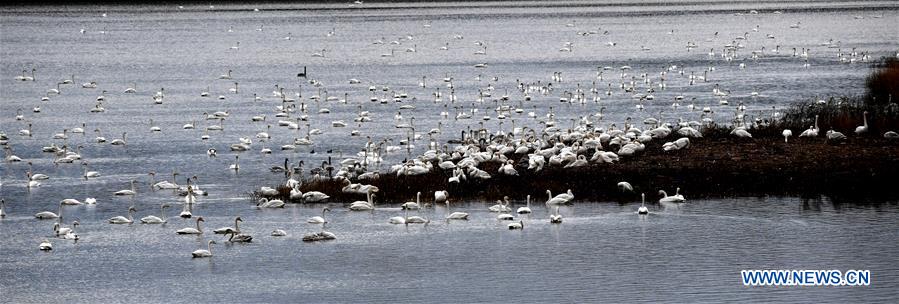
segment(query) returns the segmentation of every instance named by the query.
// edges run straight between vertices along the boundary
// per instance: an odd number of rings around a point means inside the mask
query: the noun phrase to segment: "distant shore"
[[[453,173],[436,168],[429,173],[416,176],[399,176],[383,173],[378,180],[368,183],[379,188],[376,197],[377,203],[395,204],[415,199],[415,194],[420,191],[424,202],[432,201],[434,191],[447,190],[451,200],[484,200],[490,202],[508,195],[513,200],[524,200],[526,195],[531,195],[534,202],[541,203],[546,200],[546,190],[551,190],[553,195],[571,189],[577,201],[630,201],[639,200],[640,193],[646,193],[648,203],[659,199],[658,190],[664,190],[672,195],[678,186],[687,198],[782,195],[787,196],[826,196],[846,198],[899,198],[899,141],[872,137],[851,137],[847,143],[836,145],[826,144],[824,138],[791,138],[787,144],[783,138],[694,138],[690,147],[679,151],[663,152],[661,146],[663,141],[655,140],[647,144],[645,150],[632,157],[622,157],[619,162],[612,164],[593,164],[578,168],[566,168],[547,166],[540,172],[527,171],[527,155],[507,155],[514,161],[520,176],[504,176],[497,174],[498,163],[485,163],[478,166],[492,175],[489,180],[473,182],[471,178],[459,184],[450,184],[446,181]],[[301,191],[320,191],[330,195],[330,203],[346,203],[365,199],[364,195],[341,193],[341,189],[346,182],[327,181],[303,184]],[[616,185],[622,181],[627,181],[635,188],[633,193],[622,192]],[[279,198],[289,201],[286,194],[290,190],[282,187]]]

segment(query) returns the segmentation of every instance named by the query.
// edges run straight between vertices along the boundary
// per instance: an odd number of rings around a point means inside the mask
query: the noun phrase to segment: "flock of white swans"
[[[748,69],[752,62],[768,57],[789,58],[806,64],[815,54],[810,47],[782,51],[780,45],[769,45],[775,36],[758,25],[737,36],[724,38],[716,32],[704,38],[713,47],[705,54],[693,50],[699,47],[695,40],[685,41],[684,50],[709,59],[710,65],[701,71],[690,71],[673,64],[656,70],[635,71],[631,66],[599,66],[588,83],[572,82],[559,72],[529,81],[486,76],[491,59],[497,59],[485,41],[475,41],[470,54],[484,60],[472,67],[473,75],[422,75],[418,84],[393,84],[368,82],[353,78],[345,80],[368,97],[351,101],[348,93],[331,95],[326,85],[304,69],[297,75],[313,87],[312,93],[290,92],[288,87],[276,85],[271,94],[252,94],[255,102],[272,104],[271,112],[245,117],[233,117],[229,111],[204,112],[205,128],[195,121],[185,121],[183,125],[157,125],[151,120],[145,132],[202,132],[198,140],[209,140],[229,124],[253,124],[260,130],[226,146],[234,160],[226,170],[241,171],[241,155],[289,153],[314,145],[321,147],[334,138],[318,138],[322,131],[312,125],[325,125],[348,137],[367,138],[359,153],[334,162],[305,168],[303,163],[273,166],[270,171],[284,173],[292,202],[329,203],[306,222],[321,227],[303,236],[304,241],[332,240],[338,237],[324,228],[331,220],[327,213],[339,204],[351,211],[374,212],[378,188],[367,184],[385,174],[416,176],[440,171],[453,172],[446,184],[489,179],[496,175],[518,175],[521,170],[541,171],[545,166],[572,168],[614,162],[639,155],[649,141],[662,141],[665,152],[690,148],[690,138],[702,137],[703,128],[714,122],[714,112],[733,111],[733,137],[751,137],[750,126],[778,119],[776,112],[748,116],[745,104],[729,105],[730,90],[717,86],[706,94],[718,104],[696,105],[696,98],[665,92],[669,83],[689,84],[714,83],[715,69],[728,68]],[[48,175],[34,172],[31,162],[51,162],[61,166],[81,165],[84,180],[100,178],[102,173],[90,169],[91,155],[81,155],[82,145],[69,145],[70,137],[94,134],[93,145],[136,146],[123,130],[118,137],[109,139],[90,121],[62,128],[53,134],[34,134],[27,112],[42,113],[40,103],[53,102],[53,97],[67,90],[99,90],[95,103],[83,110],[90,120],[116,114],[106,108],[122,94],[142,94],[136,83],[124,88],[107,87],[85,76],[82,84],[74,76],[38,75],[39,67],[28,67],[15,77],[16,83],[44,85],[39,100],[30,111],[3,109],[3,115],[13,114],[19,131],[11,136],[0,132],[6,163],[27,163],[29,167],[8,166],[6,170],[21,171],[24,187],[31,189],[53,179]],[[193,205],[206,194],[195,175],[177,184],[178,172],[171,179],[152,183],[152,190],[169,190],[184,201],[178,217],[193,219],[189,226],[171,232],[181,235],[208,235],[202,224],[205,218],[193,214]],[[442,203],[447,209],[444,221],[468,220],[469,213],[451,210],[450,192],[437,191],[423,202],[419,191],[416,200],[400,204],[402,214],[383,219],[388,223],[402,225],[429,225],[432,219],[413,213]],[[82,201],[70,198],[51,205],[56,209],[35,213],[36,220],[52,220],[53,237],[78,241],[78,222],[66,223],[63,218],[64,207],[98,203],[93,197]],[[487,208],[510,230],[524,229],[526,222],[520,215],[530,213],[531,196],[527,196],[522,206],[514,211],[508,197]],[[316,191],[300,192],[302,184],[326,179],[343,181],[343,191],[366,196],[366,201],[332,202],[328,194]],[[381,38],[371,42],[386,47],[379,57],[391,57],[421,52],[415,36],[400,34],[396,39]],[[870,61],[870,54],[851,48],[844,50],[839,41],[828,41],[815,48],[832,50],[816,54],[846,64]],[[217,79],[234,85],[225,93],[213,93],[208,87],[196,89],[199,98],[223,100],[248,94],[241,87],[240,70],[226,70]],[[604,101],[626,95],[640,119],[612,122],[604,120]],[[52,142],[41,149],[49,158],[24,160],[15,154],[16,139],[38,137]],[[558,207],[571,204],[575,196],[570,190],[553,196],[547,189],[548,222],[558,224],[564,221]],[[394,120],[394,127],[404,130],[405,136],[376,140],[365,124],[377,120]],[[644,104],[661,100],[663,95],[673,112],[683,105],[695,120],[644,112]],[[251,242],[255,237],[240,229],[241,218],[237,216],[233,225],[212,230],[228,242]],[[560,106],[576,104],[592,105],[576,117],[558,117],[553,107],[535,101],[551,99]],[[356,104],[358,109],[352,121],[330,119],[330,104]],[[167,212],[171,204],[162,204],[158,215],[148,215],[137,220],[142,225],[169,223]],[[132,205],[121,215],[107,219],[109,224],[134,224],[137,208]],[[169,104],[164,88],[154,89],[146,102],[164,106]],[[282,208],[289,204],[279,200],[262,198],[255,202],[257,208]],[[385,155],[405,153],[405,161],[380,170]],[[415,104],[424,102],[442,105],[440,113],[417,113]],[[463,47],[464,35],[455,34],[437,52]],[[687,201],[678,189],[673,196],[659,190],[660,202],[682,203]],[[571,30],[580,37],[608,35],[608,31],[600,28]],[[479,87],[462,89],[455,84],[458,77],[474,76]],[[452,146],[436,141],[448,125],[464,132],[446,136]],[[206,248],[193,251],[192,257],[211,257],[213,240],[209,240]],[[114,192],[119,196],[140,196],[134,179],[130,188]],[[577,42],[562,41],[558,52],[578,52]],[[798,136],[819,137],[818,121]],[[264,187],[254,191],[268,198],[279,194],[276,188]],[[846,135],[831,129],[825,133],[828,140],[845,140]],[[486,172],[478,167],[486,162],[499,164],[498,172]],[[210,147],[203,153],[216,158],[225,147]],[[333,56],[326,48],[308,55],[314,58]],[[644,198],[635,213],[645,215],[650,213]],[[868,129],[866,115],[855,133],[864,134]],[[375,108],[397,113],[391,117],[377,116]],[[623,191],[634,192],[630,183],[622,182],[617,185]],[[41,250],[53,249],[49,238],[39,244]],[[499,120],[498,129],[488,130],[484,123]],[[275,229],[271,237],[287,236],[287,230]],[[5,202],[0,200],[0,216],[6,216]],[[628,47],[609,40],[606,47]],[[783,130],[785,141],[792,137],[792,130]],[[226,51],[236,51],[241,47],[238,41]],[[883,135],[892,139],[899,135],[891,131]],[[325,34],[329,37],[339,34],[336,28]],[[426,148],[414,148],[418,142],[425,142]],[[801,30],[798,23],[785,30]],[[279,135],[278,128],[295,135]],[[417,95],[405,86],[428,95]],[[651,51],[648,47],[640,46],[639,51]],[[573,22],[562,26],[578,28]],[[67,115],[60,112],[39,115]],[[139,87],[155,87],[150,82]],[[281,39],[291,40],[290,32]]]

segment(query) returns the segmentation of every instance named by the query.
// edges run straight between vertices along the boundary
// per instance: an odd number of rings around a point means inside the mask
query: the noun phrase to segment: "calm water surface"
[[[328,229],[339,236],[334,242],[302,244],[302,235],[322,228],[304,223],[325,205],[289,206],[282,210],[256,210],[245,194],[284,181],[267,170],[287,158],[313,163],[355,155],[367,138],[402,140],[409,132],[393,127],[415,116],[416,133],[423,135],[411,153],[427,150],[428,130],[442,126],[434,141],[442,143],[469,127],[511,130],[512,126],[542,127],[527,111],[544,118],[551,108],[562,128],[585,116],[600,127],[661,114],[666,121],[701,119],[701,108],[710,107],[708,117],[727,122],[742,102],[750,118],[769,118],[792,101],[860,93],[869,67],[861,57],[896,56],[899,7],[894,1],[824,1],[773,3],[671,1],[669,5],[566,2],[492,3],[286,5],[246,6],[200,6],[29,7],[0,9],[0,129],[10,137],[8,145],[24,162],[0,164],[0,196],[6,200],[7,217],[0,221],[0,293],[6,302],[359,302],[446,302],[632,302],[756,301],[895,302],[899,285],[899,210],[895,202],[840,202],[777,197],[693,200],[683,205],[651,205],[652,214],[643,218],[633,214],[640,203],[582,202],[561,209],[565,223],[551,226],[540,196],[522,231],[509,231],[481,201],[457,202],[452,209],[471,213],[471,221],[446,223],[444,206],[420,212],[434,221],[430,225],[394,226],[387,219],[401,214],[395,201],[372,213],[351,213],[334,201]],[[227,244],[221,236],[178,236],[173,232],[194,222],[176,217],[182,201],[169,191],[150,191],[148,171],[157,172],[156,181],[169,178],[173,169],[183,178],[195,175],[208,196],[200,198],[193,214],[204,216],[206,231],[232,224],[236,215],[244,219],[241,229],[255,237],[251,244]],[[739,277],[741,269],[871,269],[871,287],[744,288]],[[61,199],[96,197],[97,205],[63,207],[64,222],[80,221],[78,243],[52,238],[51,221],[34,220],[33,213],[54,210]],[[277,126],[276,107],[283,103],[272,94],[276,84],[307,107],[308,119],[299,131]],[[84,181],[80,163],[54,165],[53,156],[40,150],[51,144],[81,146],[81,157],[102,177]],[[158,214],[160,203],[173,203],[167,225],[109,225],[104,221],[136,205],[138,218]],[[240,153],[240,173],[227,170],[236,155],[227,146],[268,129],[270,141],[253,140],[252,150]],[[554,90],[525,102],[515,81],[553,83]],[[323,134],[311,136],[315,144],[285,152],[277,148],[306,135],[306,123]],[[203,112],[230,111],[222,131],[202,131],[212,123]],[[52,176],[36,189],[26,189],[27,161],[35,172]],[[189,253],[216,239],[211,259],[191,259]],[[95,143],[94,137],[120,138],[127,131],[127,147]],[[585,92],[585,102],[560,103],[559,98],[580,88]],[[721,57],[722,47],[730,43],[744,45],[732,61]],[[112,192],[128,188],[131,180],[139,182],[135,198],[114,197]],[[500,121],[494,109],[503,105],[525,110]],[[53,140],[53,135],[85,123],[86,133]],[[305,66],[322,87],[294,77]],[[34,67],[36,82],[15,81],[16,76]],[[61,85],[59,96],[45,93],[73,74],[75,85]],[[627,94],[618,86],[633,79],[642,90]],[[53,252],[40,252],[36,246],[46,237],[54,243]],[[106,113],[88,113],[102,93]],[[407,157],[404,150],[383,157],[390,165]],[[653,101],[632,98],[653,84]],[[359,111],[369,111],[373,122],[352,123]],[[448,103],[449,88],[442,78],[451,78],[457,101]],[[792,56],[792,49],[811,49],[807,60]],[[150,96],[164,88],[164,104],[154,104]],[[453,120],[457,113],[478,109],[471,119]],[[711,94],[715,84],[731,93],[725,98]],[[689,76],[705,72],[709,80],[690,83]],[[854,47],[856,63],[839,63]],[[269,237],[273,229],[286,229],[288,237]],[[325,96],[345,97],[349,102],[324,102]],[[399,104],[391,99],[400,91],[410,96]],[[218,158],[206,157],[207,148],[218,148]],[[251,122],[251,116],[267,114],[265,122]],[[346,128],[331,127],[334,120],[349,122]],[[90,80],[99,84],[94,90],[80,87]],[[766,52],[756,60],[750,53],[764,47]],[[267,157],[258,152],[265,146],[276,151]],[[32,124],[32,137],[17,135]],[[216,79],[231,69],[233,80]],[[370,97],[387,98],[389,103],[369,102]],[[163,132],[150,132],[150,118]],[[562,72],[563,81],[551,80],[553,72]],[[511,194],[517,208],[525,199]],[[121,93],[134,83],[137,93]],[[493,86],[492,96],[476,100]],[[193,121],[195,131],[180,128]],[[571,41],[571,52],[558,51]],[[666,88],[658,87],[664,70]],[[438,86],[443,100],[434,100]],[[398,110],[406,120],[393,119]],[[325,57],[310,56],[325,49]],[[426,75],[426,88],[417,85]],[[14,119],[20,108],[24,120]],[[228,92],[238,82],[238,93]]]

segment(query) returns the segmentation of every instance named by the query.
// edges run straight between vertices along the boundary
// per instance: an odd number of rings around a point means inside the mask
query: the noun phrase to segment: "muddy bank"
[[[661,149],[662,141],[647,143],[645,151],[614,164],[592,164],[586,167],[569,169],[548,166],[536,173],[527,170],[527,157],[508,155],[515,163],[520,176],[502,176],[497,174],[498,164],[482,164],[478,167],[494,176],[486,181],[474,181],[470,178],[459,184],[448,184],[452,172],[438,169],[428,174],[416,176],[397,176],[393,174],[382,174],[378,180],[368,183],[378,187],[377,200],[382,203],[399,203],[415,199],[416,192],[422,192],[422,201],[432,201],[434,191],[447,190],[451,200],[495,200],[507,195],[514,200],[523,200],[528,193],[540,203],[547,199],[546,189],[555,194],[571,189],[578,201],[628,201],[639,200],[639,193],[646,192],[648,201],[657,201],[659,188],[673,193],[678,186],[687,198],[782,195],[809,197],[821,195],[851,200],[855,198],[899,199],[899,142],[873,138],[852,138],[848,143],[837,145],[826,144],[823,138],[809,139],[792,139],[788,144],[781,138],[740,139],[736,138],[694,139],[690,148],[666,153]],[[365,200],[364,195],[341,193],[342,183],[325,181],[316,183],[303,183],[302,191],[321,191],[333,197],[329,201],[333,203],[347,203],[357,200]],[[634,193],[624,193],[616,187],[621,180],[633,184]],[[289,189],[283,188],[280,197],[286,201]]]

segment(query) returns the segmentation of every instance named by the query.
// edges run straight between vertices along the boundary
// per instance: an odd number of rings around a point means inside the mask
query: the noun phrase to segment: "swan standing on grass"
[[[170,207],[170,205],[168,204],[162,204],[161,207],[161,219],[160,217],[152,216],[153,215],[144,217],[141,219],[141,223],[146,224],[162,224],[166,223],[166,218],[165,209]]]
[[[826,132],[827,142],[833,144],[838,144],[844,142],[847,138],[843,133],[836,131],[832,130],[830,130]]]
[[[196,220],[196,228],[190,227],[180,229],[175,232],[178,234],[203,234],[202,227],[201,229],[200,223],[201,221],[205,221],[202,217],[198,217]]]
[[[638,208],[637,213],[643,215],[648,214],[649,212],[648,208],[645,205],[645,194],[643,193],[641,193],[641,198],[642,202],[641,207]]]
[[[322,209],[322,215],[320,216],[316,216],[312,217],[307,220],[307,223],[314,224],[322,224],[326,223],[326,221],[324,217],[325,216],[325,212],[330,212],[330,210],[327,206]]]
[[[810,126],[807,130],[803,131],[799,136],[800,137],[817,137],[819,133],[818,122],[818,115],[815,115],[815,124],[814,126]]]
[[[239,222],[242,222],[241,216],[240,218],[239,216],[235,218],[234,226],[232,227],[224,227],[214,230],[215,235],[216,234],[228,234],[234,232],[239,232]]]
[[[109,219],[107,223],[116,224],[129,224],[133,223],[133,213],[137,211],[136,210],[135,207],[131,206],[128,210],[128,216],[127,218],[123,216],[117,216]]]
[[[660,203],[681,203],[686,201],[684,197],[684,196],[679,194],[679,188],[680,190],[679,186],[676,191],[675,195],[669,196],[667,194],[664,190],[659,190],[659,195],[663,196],[659,200]]]
[[[199,249],[192,252],[192,257],[195,258],[202,258],[211,257],[212,255],[211,249],[211,245],[217,243],[213,240],[209,240],[207,244],[207,249]]]
[[[863,119],[864,123],[862,126],[858,126],[855,130],[855,133],[859,135],[861,135],[867,132],[868,130],[867,116],[868,112],[864,110],[863,115]]]

